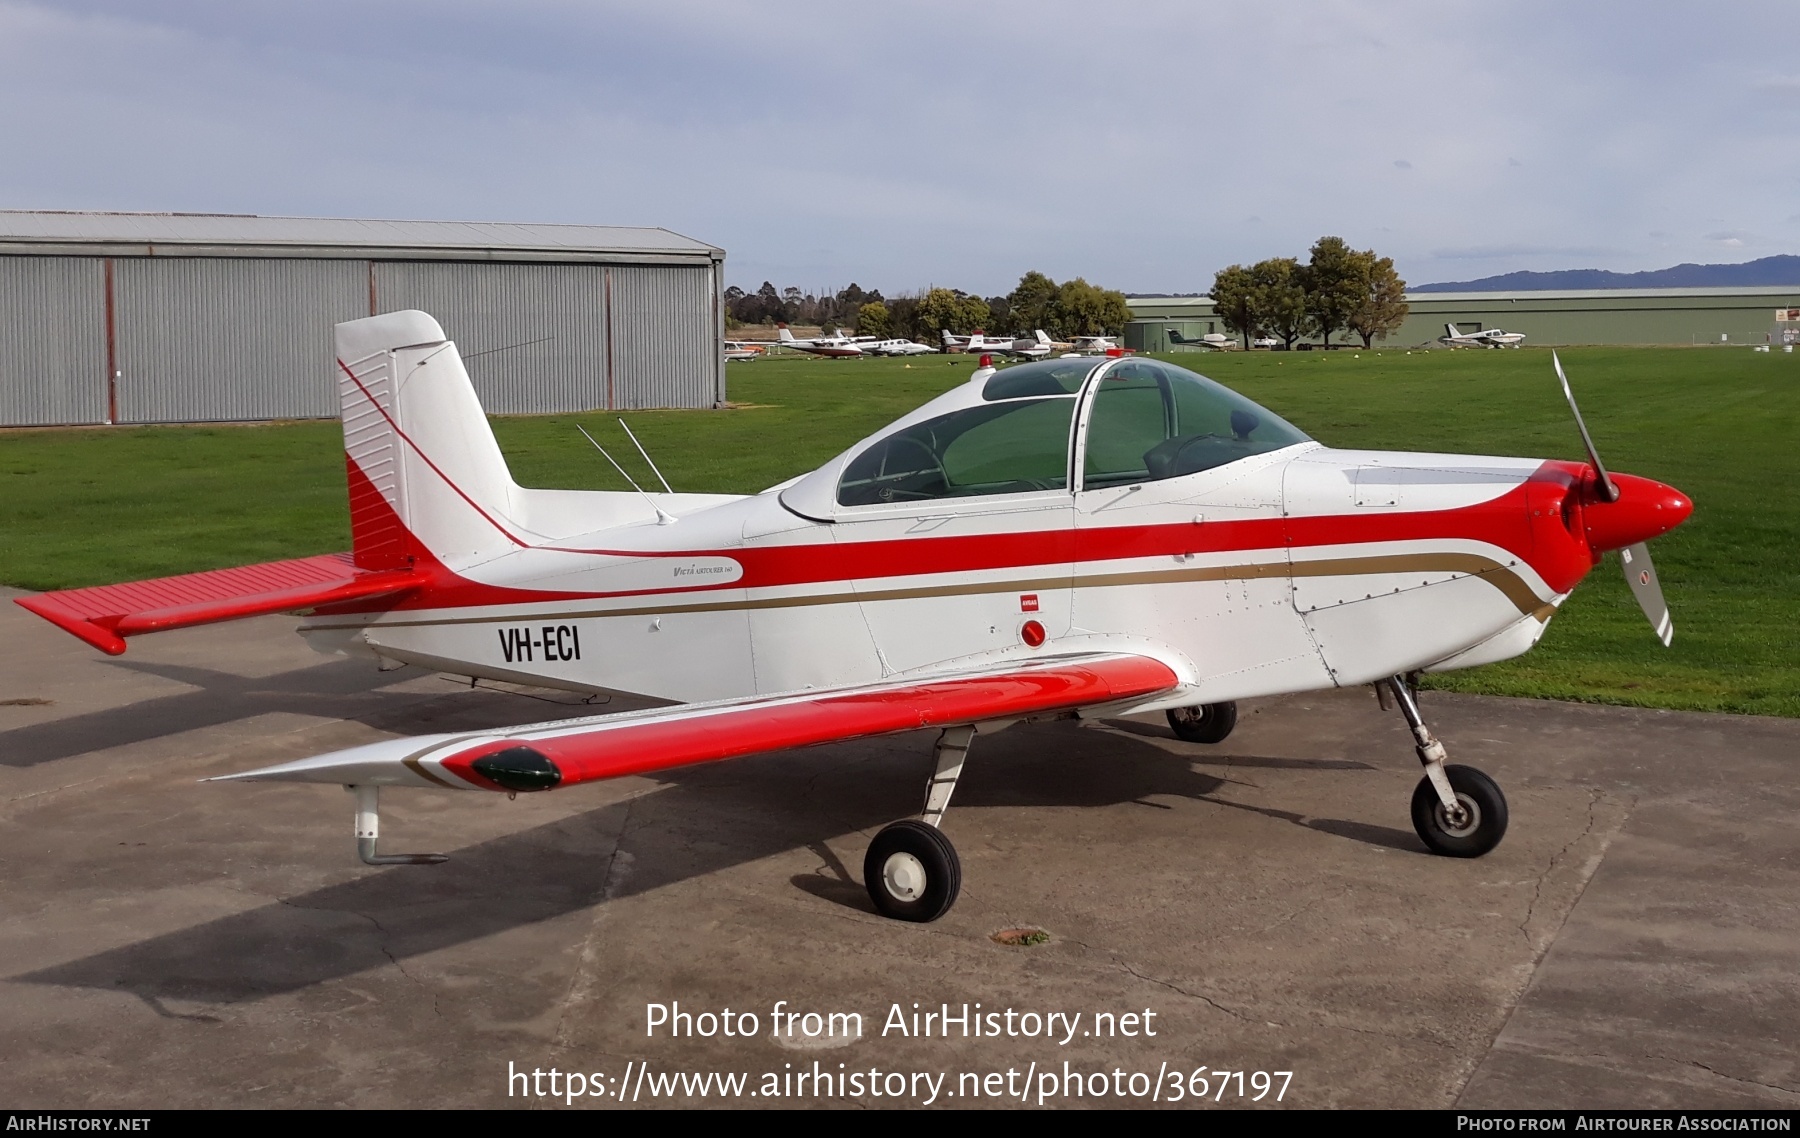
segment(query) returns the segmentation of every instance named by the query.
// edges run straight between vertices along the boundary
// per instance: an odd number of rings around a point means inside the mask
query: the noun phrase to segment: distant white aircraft
[[[996,353],[1017,359],[1038,360],[1052,355],[1058,345],[1041,330],[1037,330],[1032,336],[1002,337],[972,337],[968,349],[972,352]]]
[[[1273,349],[1281,346],[1283,341],[1276,337],[1261,337],[1252,339],[1251,348]]]
[[[743,341],[725,340],[724,345],[724,358],[728,361],[749,361],[763,358],[767,351],[767,344],[751,341]]]
[[[1068,350],[1076,354],[1088,354],[1103,355],[1111,351],[1118,350],[1119,345],[1107,335],[1073,337]]]
[[[904,338],[882,339],[859,345],[864,354],[884,356],[908,356],[926,354],[934,354],[939,350]]]
[[[1439,342],[1451,347],[1515,347],[1526,338],[1524,334],[1507,332],[1498,328],[1487,329],[1473,333],[1459,333],[1453,324],[1445,323],[1446,335],[1439,338]]]
[[[782,346],[801,351],[830,358],[858,358],[864,355],[863,345],[852,338],[840,335],[801,339],[794,337],[789,329],[784,325],[778,328],[778,343]],[[865,343],[874,340],[870,337],[865,339]]]

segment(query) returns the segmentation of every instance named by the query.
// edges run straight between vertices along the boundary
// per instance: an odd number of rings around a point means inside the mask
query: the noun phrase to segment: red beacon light
[[[1113,347],[1106,350],[1105,355],[1110,358],[1122,358],[1126,353],[1124,349],[1117,347]]]
[[[993,367],[993,357],[989,354],[984,354],[979,357],[979,367],[984,369]]]

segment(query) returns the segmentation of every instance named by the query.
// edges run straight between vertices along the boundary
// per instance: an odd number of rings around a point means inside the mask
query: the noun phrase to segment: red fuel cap
[[[1021,638],[1028,646],[1035,647],[1042,645],[1047,637],[1044,627],[1037,620],[1029,620],[1024,623],[1021,629]]]

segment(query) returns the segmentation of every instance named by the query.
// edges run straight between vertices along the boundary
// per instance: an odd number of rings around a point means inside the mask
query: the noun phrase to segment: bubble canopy
[[[1285,420],[1228,388],[1188,370],[1153,359],[1066,357],[1016,365],[958,387],[896,422],[783,491],[782,502],[802,516],[826,518],[916,512],[958,502],[998,499],[996,506],[1026,495],[1064,496],[1074,489],[1095,489],[1185,476],[1311,440]],[[1076,435],[1083,399],[1091,401],[1083,438]],[[1078,462],[1080,479],[1071,478]]]

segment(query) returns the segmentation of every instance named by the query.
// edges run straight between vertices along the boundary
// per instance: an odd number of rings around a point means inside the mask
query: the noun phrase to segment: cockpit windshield
[[[1210,469],[1246,457],[1309,441],[1307,436],[1284,420],[1237,393],[1195,373],[1154,360],[1127,359],[1114,366],[1102,378],[1095,393],[1087,433],[1083,484],[1088,489],[1170,478]]]
[[[918,421],[870,444],[843,467],[835,488],[836,505],[846,507],[888,505],[951,498],[1012,495],[1069,489],[1073,423],[1085,382],[1103,362],[1090,358],[1061,358],[1017,365],[998,372],[982,383],[979,403]],[[1188,475],[1307,440],[1305,435],[1274,414],[1226,388],[1184,369],[1146,359],[1125,359],[1111,365],[1093,391],[1086,441],[1083,485],[1090,489]]]

